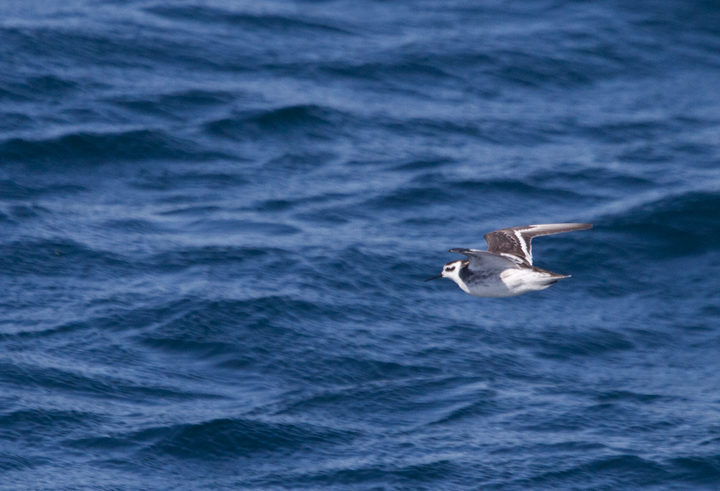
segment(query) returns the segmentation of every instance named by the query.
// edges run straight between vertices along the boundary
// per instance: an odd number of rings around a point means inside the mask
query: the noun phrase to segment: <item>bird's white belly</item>
[[[507,297],[519,295],[532,291],[542,290],[548,287],[554,282],[552,276],[530,269],[508,269],[501,272],[499,271],[495,274],[489,275],[480,281],[475,281],[466,285],[460,284],[461,288],[471,295],[479,297]]]

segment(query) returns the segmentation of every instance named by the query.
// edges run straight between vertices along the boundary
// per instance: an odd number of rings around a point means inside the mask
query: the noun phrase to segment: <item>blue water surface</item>
[[[620,1],[317,0],[313,1],[145,0],[0,1],[0,490],[718,490],[720,484],[720,3],[700,0]],[[457,255],[445,252],[452,247],[484,247],[483,234],[497,228],[545,222],[591,222],[595,229],[535,240],[536,265],[571,277],[542,292],[504,299],[471,298],[447,280],[422,283]]]

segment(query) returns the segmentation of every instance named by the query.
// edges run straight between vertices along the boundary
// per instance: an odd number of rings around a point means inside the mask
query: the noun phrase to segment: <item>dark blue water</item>
[[[0,3],[0,490],[557,490],[720,490],[720,5],[713,1],[566,1],[474,2],[461,0],[248,2],[185,0],[27,0]],[[448,280],[422,283],[456,255],[445,252],[452,247],[485,247],[482,234],[500,227],[567,221],[593,222],[595,229],[535,240],[535,262],[544,269],[573,275],[547,290],[508,299],[474,299]]]

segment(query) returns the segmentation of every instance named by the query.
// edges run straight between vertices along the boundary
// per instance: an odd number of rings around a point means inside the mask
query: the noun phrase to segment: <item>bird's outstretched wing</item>
[[[514,261],[506,257],[486,251],[471,249],[455,248],[448,251],[452,253],[458,253],[466,255],[469,260],[468,268],[472,271],[501,270],[512,268],[519,268],[518,264]]]
[[[488,233],[484,237],[488,244],[488,251],[497,255],[512,256],[531,267],[533,260],[532,256],[531,241],[534,237],[592,228],[592,224],[578,223],[562,223],[560,224],[541,224],[501,229]]]

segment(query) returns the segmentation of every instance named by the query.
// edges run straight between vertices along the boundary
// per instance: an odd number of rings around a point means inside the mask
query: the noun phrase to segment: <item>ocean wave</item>
[[[238,12],[205,6],[157,6],[144,9],[148,12],[168,19],[207,23],[219,23],[246,29],[268,30],[274,33],[281,32],[286,35],[299,33],[327,35],[338,34],[353,34],[350,30],[331,24],[326,21],[319,21],[303,15],[290,16],[267,13],[256,13]]]
[[[515,482],[520,485],[543,489],[547,486],[553,489],[572,483],[594,481],[601,475],[601,480],[622,487],[646,486],[650,484],[664,488],[674,482],[679,486],[700,485],[706,490],[720,482],[720,473],[718,465],[719,456],[692,456],[670,459],[666,461],[626,453],[622,454],[604,456],[559,470],[555,470]]]
[[[142,50],[137,47],[137,40],[128,43],[124,47],[120,39],[113,39],[112,35],[95,34],[90,30],[83,30],[77,31],[40,26],[34,27],[27,26],[22,28],[14,27],[0,28],[7,47],[11,50],[31,55],[34,59],[74,59],[82,64],[90,62],[105,66],[110,65],[128,68],[135,65]],[[35,93],[33,99],[41,94]]]
[[[479,391],[473,395],[473,401],[469,403],[452,404],[442,417],[429,423],[430,426],[439,425],[453,425],[469,419],[475,421],[479,418],[491,417],[508,409],[496,396],[495,391],[489,390],[484,391]]]
[[[720,455],[690,455],[671,459],[670,462],[673,467],[673,473],[678,481],[710,486],[717,485],[720,481]]]
[[[263,171],[273,174],[280,172],[286,173],[289,172],[306,172],[314,170],[324,166],[336,158],[335,154],[328,152],[286,152],[279,156],[267,160],[263,165]],[[340,193],[331,193],[321,196],[315,196],[308,198],[304,198],[302,202],[319,201],[327,201],[340,196]]]
[[[216,233],[220,234],[237,233],[242,233],[247,236],[251,235],[263,237],[284,236],[297,234],[301,232],[301,228],[293,225],[271,221],[261,221],[230,219],[212,219],[204,218],[189,224],[190,229],[207,233]]]
[[[14,180],[5,179],[7,180],[0,180],[0,200],[5,201],[22,201],[33,200],[43,196],[56,194],[64,196],[76,194],[88,190],[86,187],[75,184],[52,184],[38,187],[19,184]]]
[[[156,233],[164,230],[158,224],[148,220],[140,219],[110,219],[103,222],[102,227],[111,230],[115,230],[126,233],[139,234]]]
[[[147,262],[154,271],[174,271],[183,270],[195,266],[229,265],[241,263],[248,260],[256,261],[260,258],[266,257],[270,254],[277,255],[283,251],[248,247],[216,246],[187,248],[170,250],[154,255]]]
[[[282,338],[299,341],[310,335],[315,330],[313,320],[328,314],[324,306],[311,302],[280,296],[267,296],[254,299],[236,300],[192,301],[180,310],[175,309],[165,310],[166,316],[159,317],[138,336],[141,341],[147,344],[172,350],[180,348],[182,350],[205,346],[225,346],[240,353],[255,349],[267,354],[271,344]]]
[[[401,121],[391,120],[385,123],[390,130],[404,135],[424,135],[428,136],[449,135],[472,137],[490,143],[498,145],[513,145],[530,147],[550,142],[564,134],[566,130],[564,122],[521,120],[504,120],[479,118],[472,120],[460,120],[450,121],[439,119],[414,119]]]
[[[78,368],[67,369],[45,366],[23,366],[6,362],[0,364],[2,371],[0,378],[5,385],[17,387],[30,387],[41,388],[69,395],[93,398],[98,400],[109,399],[140,402],[153,400],[164,401],[175,400],[218,399],[222,397],[209,392],[193,391],[155,384],[139,383],[123,378],[111,376],[106,374],[98,375],[91,375]]]
[[[403,171],[405,172],[433,170],[439,169],[446,166],[450,166],[454,161],[448,158],[422,158],[424,159],[413,160],[400,164],[396,164],[392,169],[396,171]]]
[[[71,433],[82,432],[92,428],[105,420],[102,416],[86,411],[32,408],[10,412],[0,415],[0,431],[7,439],[16,439],[17,436],[30,432],[38,439],[47,436],[51,437],[58,429]]]
[[[32,101],[45,101],[49,99],[56,99],[60,97],[66,97],[74,90],[78,88],[78,83],[53,74],[49,74],[38,76],[31,76],[21,81],[5,82],[0,86],[0,100],[4,99],[15,102]]]
[[[5,471],[13,471],[25,469],[32,469],[46,464],[50,462],[50,459],[43,457],[35,456],[31,457],[27,457],[20,455],[10,453],[0,452],[0,470]]]
[[[568,468],[560,470],[553,470],[517,483],[533,487],[540,486],[559,486],[569,482],[576,482],[580,480],[590,480],[599,474],[606,476],[605,481],[614,482],[627,487],[637,483],[658,483],[666,482],[672,475],[660,464],[652,460],[629,454],[602,457]]]
[[[533,207],[532,202],[555,203],[586,203],[596,199],[574,190],[541,183],[535,184],[521,180],[500,180],[496,179],[478,180],[460,180],[447,178],[441,174],[424,174],[413,180],[414,186],[395,189],[386,194],[368,200],[365,204],[376,209],[401,209],[419,207],[429,207],[462,202],[467,209],[487,203],[503,202],[511,203],[515,200],[514,207]]]
[[[296,105],[271,110],[246,112],[205,124],[206,131],[212,135],[237,140],[254,139],[272,137],[304,137],[325,139],[338,134],[341,122],[347,118],[342,112],[315,105]]]
[[[0,159],[6,162],[26,164],[36,169],[53,170],[57,164],[62,164],[62,169],[67,171],[68,165],[88,166],[113,162],[133,162],[153,160],[180,160],[180,161],[223,158],[228,156],[212,151],[206,151],[189,142],[171,136],[161,130],[134,130],[125,132],[102,133],[78,132],[58,137],[38,140],[15,138],[0,142]]]
[[[493,180],[464,180],[451,182],[450,185],[456,190],[460,190],[467,193],[500,194],[513,194],[519,197],[532,198],[542,198],[547,199],[549,194],[552,199],[564,200],[565,199],[587,200],[588,197],[586,193],[544,185],[543,186],[526,182],[521,180],[503,180],[495,179]]]
[[[37,125],[37,121],[29,115],[18,112],[0,112],[0,130],[5,132],[16,131],[27,131]],[[0,89],[0,99],[2,96],[2,89]]]
[[[165,117],[169,115],[179,119],[185,115],[201,111],[205,111],[230,104],[243,95],[226,91],[197,89],[178,91],[165,94],[146,94],[142,96],[126,97],[116,97],[109,100],[114,104],[126,108],[136,113]]]
[[[179,425],[165,429],[159,439],[146,449],[144,453],[166,454],[187,458],[213,458],[223,456],[252,456],[259,452],[275,452],[306,451],[317,447],[349,443],[355,436],[354,432],[304,424],[273,423],[246,419],[220,419],[197,424]],[[159,430],[151,430],[151,434],[156,435]]]
[[[92,277],[98,279],[116,278],[118,275],[129,274],[132,264],[120,255],[111,252],[96,250],[68,240],[43,240],[39,241],[17,241],[6,244],[0,245],[0,270],[7,276],[37,275],[42,276],[70,276],[80,278]]]
[[[612,352],[631,350],[636,346],[621,332],[606,330],[595,330],[591,332],[565,333],[560,337],[555,333],[542,338],[535,347],[538,351],[538,356],[557,359],[567,359],[584,356],[594,357],[605,355]]]
[[[144,172],[131,182],[131,186],[141,190],[152,191],[184,190],[193,189],[207,189],[224,190],[244,186],[252,182],[249,173],[243,170],[220,172],[214,172],[209,169],[203,169],[184,171],[161,167],[150,171]],[[161,212],[165,215],[184,214],[184,209]],[[197,211],[201,209],[206,212],[211,211],[213,206],[205,206],[203,207],[191,207]],[[177,199],[176,196],[170,199]]]
[[[125,457],[130,460],[165,459],[169,457],[208,460],[227,458],[265,456],[269,453],[288,453],[312,451],[324,447],[330,447],[349,443],[358,436],[355,432],[302,423],[272,422],[243,418],[224,418],[211,420],[193,424],[181,424],[153,427],[128,433],[116,433],[111,436],[79,439],[67,443],[74,448],[93,449],[106,449],[121,448],[134,449],[134,455]]]
[[[604,195],[610,190],[620,191],[620,196],[626,196],[628,189],[643,191],[649,191],[655,188],[656,183],[650,176],[646,176],[643,172],[625,168],[614,168],[603,166],[597,166],[576,168],[569,166],[558,166],[552,169],[540,170],[530,173],[528,180],[544,188],[555,186],[564,190],[577,192],[580,188],[582,196],[593,196]]]
[[[720,208],[720,194],[700,191],[692,191],[683,193],[666,195],[615,214],[603,217],[599,225],[625,237],[624,241],[615,241],[624,249],[631,248],[642,253],[647,259],[660,259],[700,253],[717,249],[720,242],[720,225],[717,220],[717,212]]]
[[[146,36],[134,36],[126,28],[115,26],[107,29],[66,24],[61,27],[54,25],[43,25],[5,28],[0,27],[7,53],[25,53],[49,66],[54,66],[52,60],[63,59],[75,66],[91,66],[98,68],[132,70],[157,65],[184,70],[207,70],[224,72],[253,71],[264,65],[263,52],[248,42],[241,54],[236,50],[225,51],[214,49],[204,42],[198,42],[193,32],[177,22],[172,30],[151,28]],[[93,80],[96,89],[100,86],[107,86],[109,79]],[[10,87],[10,98],[16,94]],[[215,39],[213,45],[222,41]],[[81,83],[73,79],[72,83]],[[32,97],[40,96],[39,92]]]
[[[672,126],[666,121],[648,119],[650,120],[628,121],[607,123],[583,127],[582,132],[591,138],[612,144],[620,144],[637,141],[655,141],[668,133]]]
[[[296,481],[305,485],[342,486],[355,486],[362,485],[374,487],[367,489],[384,489],[383,484],[402,482],[407,489],[427,489],[427,485],[437,481],[439,486],[443,487],[442,482],[447,479],[458,481],[463,473],[462,467],[450,459],[440,457],[435,459],[425,459],[421,462],[413,462],[413,458],[408,462],[400,462],[392,461],[388,463],[373,462],[364,464],[347,464],[328,469],[306,471],[298,476],[294,476]],[[283,485],[280,481],[273,479],[269,481],[271,485]]]
[[[424,187],[420,188],[412,188],[392,191],[389,195],[373,198],[364,204],[373,208],[382,210],[408,208],[413,207],[422,207],[436,205],[440,203],[446,203],[455,201],[459,198],[449,190],[439,187]]]
[[[356,81],[364,79],[369,80],[381,81],[395,87],[404,87],[409,88],[408,80],[418,83],[425,79],[429,81],[435,81],[439,79],[454,79],[452,75],[420,58],[415,59],[405,57],[398,59],[392,59],[382,62],[370,62],[359,64],[347,64],[336,61],[319,63],[315,64],[315,70],[324,74]],[[420,90],[420,86],[415,89]]]

